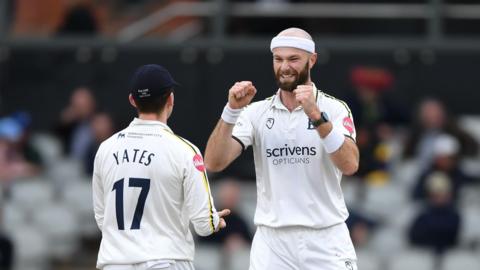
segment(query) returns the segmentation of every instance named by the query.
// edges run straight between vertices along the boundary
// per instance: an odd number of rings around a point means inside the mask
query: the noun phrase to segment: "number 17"
[[[140,229],[140,225],[144,210],[145,204],[146,199],[149,192],[150,186],[150,179],[140,178],[129,178],[129,187],[140,187],[141,191],[138,200],[135,210],[133,220],[130,228],[131,230]],[[124,179],[122,178],[114,183],[112,191],[115,191],[116,195],[115,201],[116,207],[116,214],[118,229],[120,230],[124,230],[124,202],[123,198],[124,194]]]

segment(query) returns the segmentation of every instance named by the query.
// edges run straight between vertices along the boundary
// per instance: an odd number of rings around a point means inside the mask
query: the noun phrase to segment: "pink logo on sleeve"
[[[204,162],[202,156],[200,154],[196,154],[193,158],[193,162],[196,169],[202,172],[206,171],[205,170]]]
[[[343,120],[343,125],[349,132],[351,136],[355,131],[355,127],[353,121],[350,117],[345,117]]]

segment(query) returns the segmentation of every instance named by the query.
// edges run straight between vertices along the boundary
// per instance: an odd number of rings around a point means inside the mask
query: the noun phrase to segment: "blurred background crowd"
[[[130,122],[136,113],[127,102],[129,74],[139,65],[157,63],[166,66],[181,85],[176,91],[176,106],[169,125],[178,134],[187,138],[203,149],[225,103],[229,86],[239,80],[252,80],[259,91],[256,101],[272,95],[276,89],[271,68],[271,55],[268,48],[271,37],[286,27],[297,26],[309,31],[316,40],[319,60],[311,75],[318,88],[347,102],[354,116],[361,161],[359,172],[351,177],[344,177],[342,185],[350,216],[347,222],[358,254],[360,270],[434,270],[480,269],[480,94],[477,89],[480,84],[480,4],[475,0],[321,0],[229,0],[0,0],[0,269],[94,269],[100,236],[93,217],[90,180],[94,156],[100,143]],[[255,176],[252,153],[248,151],[224,172],[210,175],[210,181],[218,209],[231,208],[227,229],[214,236],[198,239],[195,266],[200,270],[239,270],[248,268],[249,249],[255,229],[253,218],[256,202]]]

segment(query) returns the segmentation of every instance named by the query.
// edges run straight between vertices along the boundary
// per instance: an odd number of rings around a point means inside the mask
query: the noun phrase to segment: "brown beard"
[[[279,88],[286,91],[291,92],[296,89],[298,85],[303,85],[307,83],[309,75],[309,71],[308,60],[304,68],[298,73],[295,72],[296,80],[290,83],[282,83],[280,80],[280,75],[281,77],[280,70],[278,70],[275,74],[275,76],[276,82]]]

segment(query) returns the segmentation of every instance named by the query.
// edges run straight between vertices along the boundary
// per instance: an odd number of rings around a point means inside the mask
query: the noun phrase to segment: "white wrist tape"
[[[325,149],[328,154],[332,153],[338,150],[342,145],[345,139],[345,137],[343,133],[342,133],[340,129],[333,127],[329,134],[324,138],[323,139],[323,144]]]
[[[243,108],[237,109],[233,109],[230,107],[228,103],[227,103],[222,113],[221,118],[223,121],[229,124],[236,124],[237,121],[240,115],[243,110]]]

